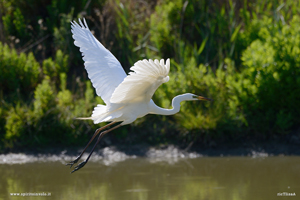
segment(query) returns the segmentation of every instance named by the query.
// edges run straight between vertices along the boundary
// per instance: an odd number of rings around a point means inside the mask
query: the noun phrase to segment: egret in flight
[[[102,98],[106,105],[98,105],[94,108],[91,117],[79,119],[91,119],[96,124],[103,122],[111,122],[106,125],[96,130],[92,137],[80,155],[73,161],[67,164],[71,168],[81,157],[87,148],[99,133],[99,135],[96,142],[86,160],[77,165],[71,173],[75,172],[84,166],[88,161],[98,143],[103,136],[109,132],[122,126],[131,123],[137,119],[148,114],[172,115],[180,111],[180,102],[185,101],[202,100],[211,101],[211,99],[189,93],[179,95],[173,98],[172,103],[172,109],[165,109],[156,105],[151,98],[158,87],[169,80],[170,60],[148,60],[144,59],[136,62],[130,69],[129,75],[127,76],[120,63],[111,52],[104,47],[93,35],[89,29],[84,18],[82,22],[79,18],[79,25],[76,21],[71,22],[72,33],[75,41],[74,44],[79,47],[83,57],[85,67],[93,86],[96,90],[96,94]],[[106,128],[111,127],[110,130]]]

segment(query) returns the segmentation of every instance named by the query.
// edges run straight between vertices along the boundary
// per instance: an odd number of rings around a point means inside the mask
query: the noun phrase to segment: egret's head
[[[209,101],[213,101],[212,99],[201,96],[196,95],[191,93],[187,93],[180,95],[177,96],[172,100],[177,99],[181,101],[192,101],[196,100]]]

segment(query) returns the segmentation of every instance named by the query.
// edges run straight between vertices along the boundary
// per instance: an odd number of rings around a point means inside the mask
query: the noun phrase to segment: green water
[[[259,158],[237,157],[204,157],[206,158],[182,159],[178,161],[161,161],[157,162],[143,158],[130,159],[107,166],[102,163],[90,162],[82,169],[75,173],[70,174],[70,169],[59,162],[39,162],[24,164],[16,164],[12,165],[4,164],[0,165],[0,199],[23,199],[52,199],[85,200],[89,199],[108,200],[189,200],[224,199],[237,200],[296,199],[300,199],[300,157],[277,157]],[[294,194],[297,196],[281,196],[279,195]],[[33,195],[46,195],[37,197]],[[21,195],[28,195],[22,198]]]

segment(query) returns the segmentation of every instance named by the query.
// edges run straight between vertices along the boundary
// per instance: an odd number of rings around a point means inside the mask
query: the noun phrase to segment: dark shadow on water
[[[100,143],[92,155],[91,160],[97,161],[102,159],[117,160],[124,160],[128,158],[138,157],[159,158],[180,158],[184,157],[189,158],[197,157],[240,156],[257,157],[280,156],[292,156],[290,155],[299,156],[300,154],[300,138],[293,135],[267,140],[260,140],[262,141],[241,139],[234,141],[213,141],[208,144],[198,143],[191,143],[187,145],[175,144],[152,146],[146,144],[124,145],[117,144],[115,145],[103,145],[105,142]],[[85,146],[68,147],[60,146],[61,147],[56,146],[49,148],[27,149],[20,149],[5,153],[1,155],[4,160],[7,153],[14,153],[16,157],[15,160],[22,159],[22,155],[27,155],[27,160],[31,161],[41,160],[45,159],[54,161],[59,160],[63,160],[69,162],[78,156]],[[83,159],[87,156],[92,148],[92,144],[87,150],[83,157]]]

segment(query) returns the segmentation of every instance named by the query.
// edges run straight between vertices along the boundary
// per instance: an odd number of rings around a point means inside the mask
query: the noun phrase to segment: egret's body
[[[151,98],[158,87],[169,80],[170,61],[168,58],[165,63],[164,60],[144,60],[136,62],[132,68],[128,76],[126,74],[118,60],[94,37],[88,28],[85,19],[83,24],[80,19],[78,24],[72,21],[72,31],[75,45],[79,47],[82,53],[85,67],[98,96],[102,98],[106,105],[99,104],[95,107],[91,117],[79,119],[91,119],[96,124],[103,122],[111,122],[105,126],[96,130],[93,136],[81,154],[73,161],[67,165],[72,165],[78,162],[83,153],[98,133],[108,127],[120,122],[119,124],[105,131],[101,132],[88,158],[77,166],[72,172],[76,171],[81,168],[86,164],[99,141],[105,134],[123,125],[129,124],[139,118],[149,114],[171,115],[180,111],[180,102],[184,101],[199,100],[210,100],[210,99],[189,93],[176,96],[172,101],[172,109],[165,109],[156,105]]]

